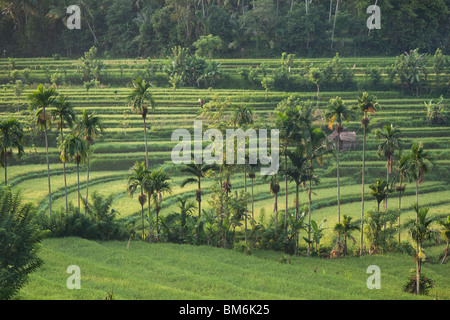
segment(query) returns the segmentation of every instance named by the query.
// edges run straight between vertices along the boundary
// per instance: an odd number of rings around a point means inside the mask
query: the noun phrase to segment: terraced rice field
[[[82,85],[74,83],[59,87],[58,92],[68,96],[78,115],[84,110],[100,115],[107,130],[95,141],[91,162],[89,191],[106,195],[115,194],[114,206],[122,218],[140,214],[140,206],[136,198],[130,199],[125,192],[127,172],[136,161],[145,161],[143,126],[141,116],[132,113],[125,99],[130,91],[132,75],[147,61],[143,60],[104,60],[109,80],[119,76],[127,84],[118,86],[113,83],[106,83],[90,90],[88,96]],[[254,89],[241,89],[236,68],[242,66],[257,66],[262,63],[275,67],[279,60],[220,60],[223,69],[230,73],[231,83],[236,79],[235,85],[227,89],[180,88],[175,91],[167,85],[154,87],[151,91],[158,107],[148,115],[148,142],[150,163],[151,167],[165,166],[172,178],[173,193],[164,197],[162,215],[176,211],[176,198],[186,193],[195,197],[195,186],[179,187],[183,178],[179,173],[179,168],[171,162],[171,151],[176,142],[170,141],[173,130],[183,128],[193,131],[193,125],[200,111],[199,98],[207,101],[214,95],[219,95],[222,99],[229,98],[233,104],[247,104],[254,108],[257,122],[274,126],[273,111],[281,100],[295,94],[306,100],[316,101],[316,88],[303,92],[269,92],[268,96],[260,86]],[[431,205],[433,213],[442,216],[448,215],[450,206],[450,134],[449,127],[431,127],[425,121],[426,112],[423,103],[430,98],[418,98],[393,91],[374,92],[382,109],[370,119],[372,131],[386,124],[391,124],[400,129],[406,152],[413,142],[422,141],[433,157],[434,169],[420,186],[420,205]],[[14,159],[8,169],[9,184],[21,189],[24,199],[32,202],[41,210],[48,210],[45,148],[42,137],[38,135],[34,146],[28,138],[25,156],[20,160]],[[361,186],[362,132],[360,120],[356,119],[346,124],[349,130],[357,133],[358,140],[355,148],[341,155],[341,212],[358,219],[361,209]],[[37,84],[46,80],[41,66],[46,65],[66,73],[73,78],[75,60],[34,59],[26,60],[16,59],[16,69],[27,68],[31,69],[30,84],[21,97],[21,106],[10,87],[0,93],[0,120],[12,116],[24,121],[29,117],[26,95],[36,88]],[[328,157],[318,172],[322,182],[313,189],[313,219],[320,222],[325,218],[330,229],[337,221],[336,180],[336,165],[333,157]],[[55,125],[49,136],[50,145],[49,149],[53,206],[58,209],[64,205],[64,184],[62,176],[62,167],[56,142],[58,132]],[[385,159],[377,157],[377,144],[371,132],[367,136],[366,165],[367,173],[365,190],[378,177],[385,178]],[[255,218],[268,217],[273,211],[273,197],[269,192],[268,184],[257,175],[254,186]],[[364,67],[375,65],[383,67],[392,64],[394,58],[343,58],[344,62],[350,66],[355,65],[355,77],[364,77]],[[341,96],[347,104],[354,104],[360,91],[332,92],[321,92],[316,104],[322,112],[330,98]],[[410,182],[402,200],[404,211],[402,217],[403,221],[414,216],[409,206],[415,201],[414,183]],[[68,165],[69,201],[76,205],[77,194],[75,165]],[[233,175],[233,190],[242,191],[244,178],[242,172]],[[0,60],[0,79],[7,77],[6,60]],[[291,182],[289,205],[292,211],[294,207],[295,185]],[[207,200],[212,181],[206,181],[202,185]],[[83,197],[86,178],[84,166],[80,177]],[[367,193],[365,206],[369,209],[376,205]],[[398,207],[396,194],[390,196],[389,206]],[[325,59],[309,59],[301,62],[317,64],[324,63]],[[301,204],[307,203],[307,192],[301,192]],[[330,243],[332,232],[327,232],[324,241]],[[285,190],[282,188],[278,198],[283,199]],[[165,74],[159,70],[162,80]],[[280,204],[280,209],[284,209],[284,204]],[[163,61],[151,60],[156,63]]]

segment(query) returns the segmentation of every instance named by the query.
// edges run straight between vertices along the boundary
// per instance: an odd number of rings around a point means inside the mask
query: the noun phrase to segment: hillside
[[[44,266],[32,275],[29,284],[21,290],[18,299],[89,299],[93,300],[104,299],[108,293],[113,293],[115,299],[185,299],[189,300],[208,299],[282,300],[295,299],[349,299],[353,300],[380,299],[388,300],[397,299],[450,299],[450,282],[448,266],[424,264],[424,272],[437,283],[428,296],[417,296],[401,292],[401,288],[408,274],[409,269],[415,267],[411,257],[404,255],[366,256],[361,258],[331,259],[310,259],[303,257],[290,257],[290,263],[283,264],[279,262],[280,253],[261,251],[249,256],[235,251],[199,246],[164,244],[149,244],[134,240],[127,250],[127,242],[97,242],[73,238],[44,240],[41,250]],[[81,276],[81,290],[68,290],[65,283],[70,275],[65,271],[70,264],[80,266]],[[371,274],[366,273],[369,265],[377,265],[381,272],[381,289],[369,290],[366,285],[367,279]]]

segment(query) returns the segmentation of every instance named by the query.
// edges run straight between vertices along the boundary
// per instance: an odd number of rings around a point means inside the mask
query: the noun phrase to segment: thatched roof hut
[[[340,150],[346,150],[355,149],[357,141],[357,139],[356,132],[350,132],[346,129],[348,128],[343,128],[342,132],[340,134]],[[336,142],[338,138],[338,133],[335,129],[328,137],[328,141],[337,143]]]

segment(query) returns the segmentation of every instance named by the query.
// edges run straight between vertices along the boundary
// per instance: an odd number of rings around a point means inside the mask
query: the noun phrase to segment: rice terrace
[[[269,0],[239,1],[68,1],[0,1],[2,13],[0,20],[0,159],[3,176],[0,188],[0,300],[270,300],[450,300],[450,115],[449,2],[336,0],[276,1]],[[381,24],[370,28],[367,6],[381,8]],[[418,20],[410,24],[408,15]]]

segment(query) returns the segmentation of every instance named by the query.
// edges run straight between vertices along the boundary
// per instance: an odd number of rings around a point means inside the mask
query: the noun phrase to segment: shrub
[[[415,294],[417,293],[416,284],[417,286],[416,277],[416,270],[414,269],[410,269],[408,278],[403,287],[403,291],[406,292],[410,293]],[[427,295],[430,289],[431,289],[435,286],[433,282],[430,278],[426,277],[424,273],[421,273],[419,281],[420,283],[419,294]]]
[[[0,299],[10,299],[26,284],[29,274],[37,270],[41,266],[42,261],[37,255],[39,244],[43,234],[39,230],[33,221],[34,215],[34,211],[31,204],[22,204],[19,192],[13,193],[8,187],[4,187],[0,192],[0,252]]]

